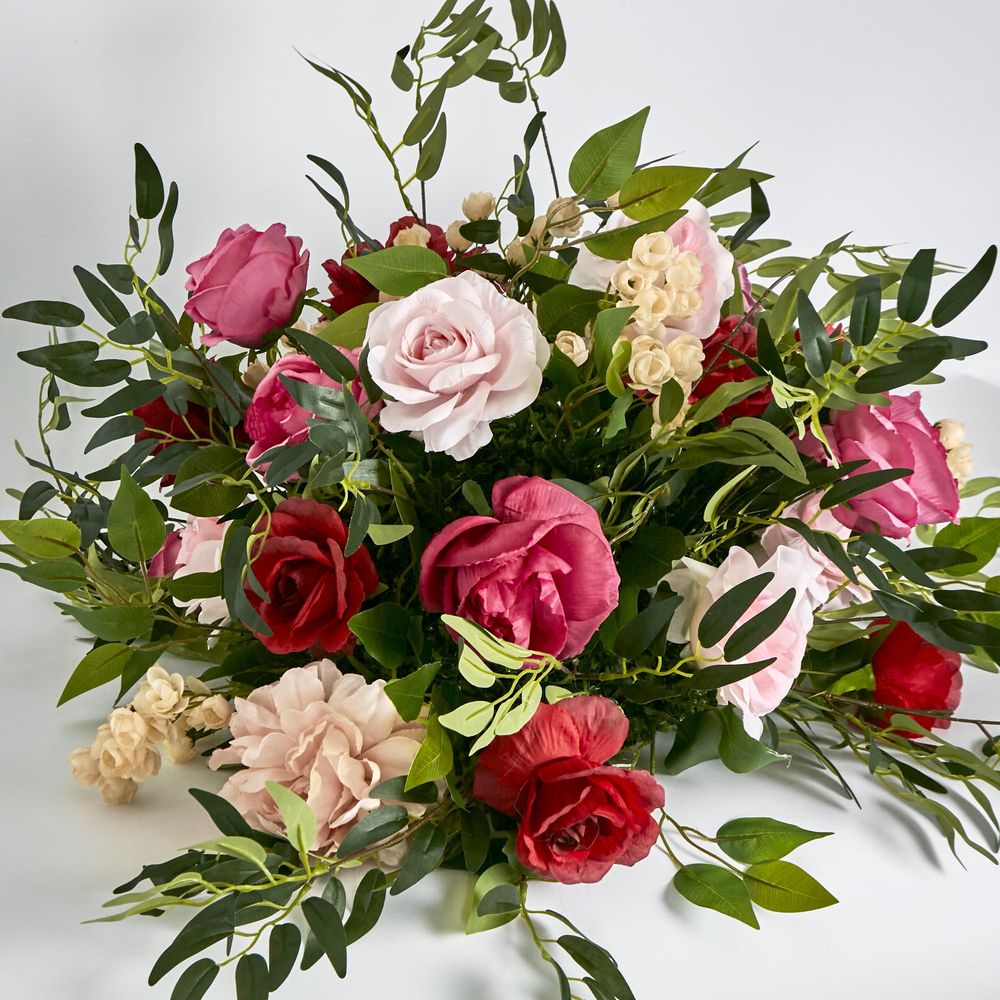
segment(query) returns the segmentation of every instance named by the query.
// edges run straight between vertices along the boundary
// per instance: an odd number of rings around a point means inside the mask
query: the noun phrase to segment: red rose
[[[481,754],[474,773],[473,796],[495,809],[520,820],[516,843],[517,856],[524,868],[567,884],[599,881],[614,864],[632,865],[646,857],[658,837],[658,825],[649,813],[664,805],[664,791],[648,771],[623,769],[604,764],[622,748],[628,732],[628,721],[615,703],[599,696],[578,696],[552,705],[542,704],[528,724],[514,735],[497,737]]]
[[[451,266],[455,256],[454,253],[448,245],[445,231],[439,226],[425,222],[421,223],[414,215],[408,215],[400,218],[390,225],[386,246],[393,246],[400,233],[416,225],[421,225],[430,235],[427,248],[438,254]]]
[[[332,259],[325,261],[322,265],[330,280],[329,287],[331,297],[327,301],[330,306],[339,316],[360,304],[378,302],[378,290],[357,272],[342,262],[355,257],[362,248],[352,248],[345,251],[340,263]]]
[[[348,558],[344,552],[348,529],[333,508],[312,500],[293,498],[281,501],[271,516],[267,535],[254,545],[252,571],[267,596],[266,600],[259,596],[248,581],[245,585],[246,598],[271,631],[270,637],[257,633],[257,638],[272,652],[280,654],[309,650],[316,654],[337,652],[352,644],[353,637],[346,624],[377,587],[378,579],[370,553],[363,546]]]
[[[898,622],[876,633],[877,647],[871,660],[876,683],[872,696],[878,703],[908,710],[954,711],[959,704],[962,686],[961,657],[957,652],[939,647],[924,639],[906,623]],[[912,714],[914,721],[926,728],[948,729],[950,719]]]
[[[748,320],[735,329],[743,317],[734,315],[724,318],[714,333],[704,342],[705,372],[694,386],[691,396],[692,403],[707,397],[726,382],[748,381],[757,375],[740,355],[757,358],[756,328]],[[772,400],[772,391],[768,385],[745,399],[731,405],[717,419],[720,424],[726,425],[739,416],[755,417],[762,414]]]
[[[565,489],[541,478],[517,476],[495,483],[492,496],[493,517],[470,516],[457,519],[432,538],[421,559],[420,596],[427,611],[452,613],[480,624],[498,636],[527,648],[566,658],[579,654],[618,601],[619,575],[597,511]]]
[[[212,428],[209,410],[201,404],[189,402],[183,416],[171,409],[165,399],[161,396],[134,409],[132,414],[142,420],[146,427],[135,435],[135,441],[150,440],[159,441],[150,454],[157,455],[169,445],[181,441],[191,441],[201,439],[212,439]],[[161,478],[161,487],[169,486],[175,482],[175,475],[167,475]]]

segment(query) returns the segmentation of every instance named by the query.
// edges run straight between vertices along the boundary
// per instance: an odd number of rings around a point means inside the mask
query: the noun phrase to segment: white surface
[[[178,292],[183,264],[206,251],[224,226],[282,220],[312,248],[314,263],[339,252],[333,215],[303,179],[306,152],[324,154],[345,169],[360,221],[376,233],[397,213],[385,172],[338,92],[299,61],[293,46],[364,77],[381,101],[388,132],[403,124],[406,107],[386,80],[392,51],[409,39],[425,3],[373,0],[363,4],[198,2],[77,4],[64,0],[6,0],[0,27],[0,303],[35,297],[79,297],[70,266],[118,259],[131,189],[131,142],[141,139],[182,190],[172,291]],[[677,150],[686,162],[721,164],[759,138],[751,163],[778,175],[767,187],[773,218],[765,234],[787,236],[806,254],[850,227],[859,241],[935,245],[943,258],[971,264],[998,234],[995,42],[998,19],[993,2],[843,1],[834,7],[793,1],[664,4],[661,0],[563,0],[571,54],[561,75],[539,84],[560,165],[592,130],[652,103],[645,150],[650,157]],[[998,872],[973,855],[965,872],[949,858],[937,833],[905,818],[862,778],[861,814],[800,766],[738,777],[709,764],[668,782],[668,809],[706,831],[734,816],[765,814],[837,835],[807,846],[794,856],[843,901],[835,908],[804,915],[761,914],[761,933],[688,906],[666,889],[671,866],[659,855],[594,887],[540,889],[535,898],[564,911],[617,956],[641,1000],[660,996],[840,998],[844,995],[987,995],[996,978],[994,905]],[[4,629],[0,851],[5,861],[0,947],[6,996],[57,1000],[170,996],[170,982],[145,992],[147,968],[178,927],[166,920],[83,927],[112,888],[140,866],[210,834],[209,824],[184,791],[190,783],[216,788],[219,779],[190,764],[147,784],[132,807],[111,810],[71,781],[62,758],[87,740],[108,706],[100,691],[56,712],[55,700],[81,649],[44,594],[5,574],[0,579]],[[468,940],[459,931],[467,891],[461,878],[440,876],[393,901],[378,930],[352,950],[349,984],[338,985],[324,966],[294,976],[279,995],[292,1000],[318,995],[498,1000],[553,997],[553,986],[518,925]],[[463,90],[449,106],[451,150],[428,200],[432,217],[447,226],[467,190],[498,187],[527,117],[524,109],[500,106],[484,84]],[[42,342],[40,329],[4,322],[0,393],[4,406],[0,477],[7,486],[31,482],[9,439],[33,440],[35,381],[13,352]],[[980,471],[1000,470],[994,389],[965,375],[929,395],[931,417],[960,416],[973,429]],[[995,679],[968,669],[963,712],[998,717],[1000,693]],[[957,335],[992,338],[1000,293],[995,286],[952,327]],[[1000,382],[1000,350],[964,369]],[[92,427],[65,435],[59,452],[71,465]],[[231,979],[221,977],[211,997],[233,997]],[[14,504],[3,496],[0,512],[13,517]]]

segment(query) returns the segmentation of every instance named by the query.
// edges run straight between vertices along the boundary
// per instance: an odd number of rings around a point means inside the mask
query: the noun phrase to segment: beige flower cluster
[[[114,709],[106,722],[100,726],[91,745],[74,749],[68,759],[74,778],[87,787],[96,785],[107,804],[124,804],[134,799],[138,784],[157,774],[161,764],[160,748],[173,763],[183,763],[194,757],[195,749],[190,733],[215,731],[228,725],[232,710],[228,700],[194,677],[185,679],[178,673],[171,674],[158,665],[150,669],[130,705]]]
[[[508,262],[518,267],[522,267],[532,259],[540,249],[544,253],[551,245],[553,238],[572,238],[580,232],[582,226],[583,218],[578,202],[572,197],[560,197],[551,202],[545,214],[535,218],[527,234],[522,237],[516,237],[508,246],[505,253]]]
[[[972,443],[965,440],[965,427],[962,421],[951,418],[947,418],[940,421],[935,425],[939,432],[939,439],[947,454],[947,461],[949,469],[960,485],[973,473]]]
[[[698,290],[702,282],[702,265],[697,255],[690,251],[677,249],[667,231],[640,236],[635,242],[631,256],[616,267],[612,276],[612,285],[621,297],[623,305],[635,306],[632,322],[644,332],[664,338],[664,330],[670,323],[690,319],[702,306],[702,297]]]
[[[494,194],[487,192],[472,192],[462,201],[462,210],[466,219],[458,219],[452,222],[446,229],[446,239],[449,247],[456,252],[463,253],[473,247],[473,242],[461,234],[460,229],[469,221],[479,221],[487,219],[493,212],[496,204]]]

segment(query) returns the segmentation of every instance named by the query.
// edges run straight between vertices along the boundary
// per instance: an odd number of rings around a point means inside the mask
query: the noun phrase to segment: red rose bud
[[[344,552],[348,530],[334,509],[313,500],[293,498],[280,502],[268,522],[262,521],[258,530],[268,529],[265,537],[256,543],[251,569],[267,597],[263,600],[247,580],[244,590],[249,603],[270,629],[271,635],[255,634],[272,653],[282,654],[308,650],[316,654],[338,652],[354,645],[347,623],[378,585],[377,573],[369,552],[363,547],[348,557]]]
[[[325,261],[322,265],[330,280],[329,287],[331,297],[327,301],[330,306],[338,315],[345,313],[360,304],[378,302],[378,291],[358,272],[342,263],[356,256],[361,248],[351,248],[345,252],[339,263],[332,259]]]
[[[724,318],[714,333],[704,342],[705,372],[695,384],[691,396],[691,401],[696,402],[709,396],[724,383],[745,381],[755,378],[757,374],[740,355],[757,358],[756,328],[748,320],[741,323],[742,317],[734,315]],[[736,417],[756,417],[763,413],[772,400],[772,391],[768,385],[746,398],[728,407],[717,419],[720,424],[727,425]]]
[[[599,881],[615,863],[630,866],[645,858],[658,837],[658,825],[650,813],[664,805],[664,790],[647,771],[632,771],[604,764],[623,747],[628,731],[628,720],[614,703],[598,695],[569,698],[554,705],[542,704],[527,725],[514,735],[497,737],[481,754],[474,773],[473,796],[500,812],[519,819],[515,851],[524,868],[566,884]]]
[[[961,658],[957,652],[939,647],[924,639],[906,623],[896,622],[876,633],[875,641],[879,643],[871,660],[876,684],[872,694],[876,702],[903,710],[917,723],[927,729],[947,729],[950,725],[950,719],[916,714],[920,710],[953,712],[959,704],[962,689]],[[881,720],[887,724],[892,713],[886,711]],[[914,734],[903,733],[914,738]]]

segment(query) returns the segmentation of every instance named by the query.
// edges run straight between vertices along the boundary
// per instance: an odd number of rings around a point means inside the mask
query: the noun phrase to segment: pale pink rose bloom
[[[795,598],[787,615],[774,633],[745,655],[740,662],[751,662],[775,658],[773,663],[747,678],[720,688],[718,694],[719,705],[732,704],[740,710],[744,727],[749,735],[759,738],[763,730],[762,717],[776,709],[787,695],[801,670],[808,635],[813,623],[813,593],[817,572],[815,564],[801,552],[782,545],[759,567],[750,552],[740,547],[733,547],[721,565],[714,567],[686,558],[664,578],[673,591],[683,599],[669,626],[668,639],[672,642],[689,644],[701,667],[726,662],[723,651],[726,641],[739,626],[771,605],[790,589],[795,589]],[[698,629],[707,609],[736,585],[765,572],[771,572],[775,575],[729,633],[714,647],[701,647],[698,642]]]
[[[398,301],[386,302],[374,310],[368,321],[366,342],[370,347],[367,364],[372,378],[390,398],[379,416],[382,427],[389,432],[407,432],[422,442],[427,451],[442,451],[459,461],[468,459],[493,438],[490,422],[522,411],[536,399],[551,351],[530,309],[500,293],[492,282],[469,270],[457,276],[441,279]]]
[[[188,517],[187,525],[179,530],[180,544],[176,557],[175,579],[199,573],[213,573],[221,570],[223,544],[228,522],[220,522],[216,517],[196,517],[192,515]],[[198,620],[203,624],[216,624],[228,618],[228,608],[224,599],[219,596],[198,598],[185,601],[174,599],[177,605],[197,613]]]
[[[689,333],[703,340],[711,336],[718,327],[723,305],[734,293],[733,255],[722,244],[712,228],[708,211],[701,203],[692,199],[685,205],[686,215],[666,230],[677,250],[693,252],[701,264],[701,281],[697,289],[702,301],[698,311],[686,319],[667,318],[668,336]],[[609,286],[613,272],[619,262],[598,257],[583,245],[568,281],[579,287],[603,290]],[[629,226],[635,222],[618,209],[610,217],[603,231]]]
[[[285,833],[280,813],[265,784],[272,780],[292,790],[306,801],[319,821],[313,851],[334,851],[354,825],[385,802],[371,797],[370,790],[380,783],[408,773],[426,730],[421,725],[403,722],[384,690],[384,679],[369,683],[357,674],[342,674],[330,660],[322,660],[301,668],[291,668],[278,681],[253,691],[247,699],[238,698],[229,724],[233,743],[212,753],[210,768],[234,763],[244,767],[229,777],[220,794],[234,805],[253,827],[278,835]],[[406,803],[410,815],[421,815],[427,806]]]
[[[779,522],[768,527],[761,537],[761,548],[767,556],[773,555],[779,547],[786,546],[801,552],[814,563],[818,575],[809,589],[811,598],[815,607],[823,606],[828,610],[838,610],[870,600],[870,588],[849,582],[839,567],[822,552],[814,547],[795,529]],[[851,537],[851,531],[837,520],[831,511],[820,509],[819,504],[822,494],[816,492],[786,507],[782,517],[797,519],[816,532],[826,532],[845,542]]]

